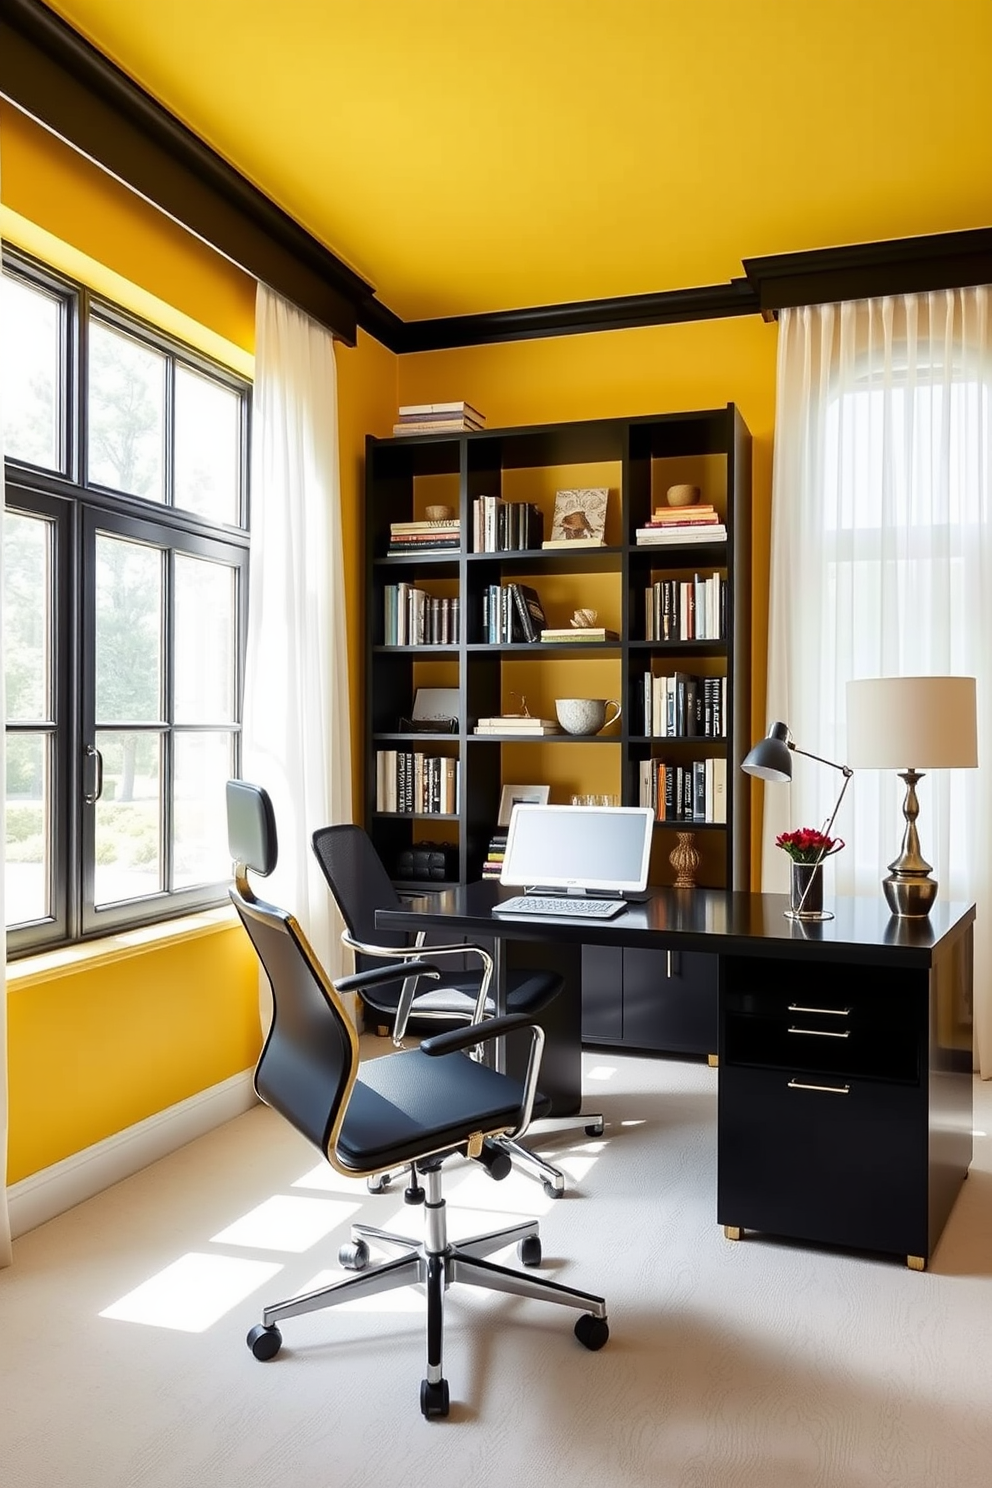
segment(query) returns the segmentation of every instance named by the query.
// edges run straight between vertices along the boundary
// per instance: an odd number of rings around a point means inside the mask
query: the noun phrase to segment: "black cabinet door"
[[[815,1242],[926,1257],[928,1253],[928,1125],[925,1087],[737,1067],[724,1060],[719,1074],[717,1222]]]
[[[590,1042],[620,1042],[623,1036],[623,952],[619,947],[601,946],[583,946],[582,954],[582,1038]]]
[[[625,949],[623,953],[623,1043],[634,1048],[715,1056],[718,1046],[718,978],[719,958],[714,954]]]

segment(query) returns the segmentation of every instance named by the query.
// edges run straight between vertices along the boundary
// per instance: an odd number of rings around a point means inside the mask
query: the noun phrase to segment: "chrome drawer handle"
[[[788,1004],[788,1011],[792,1012],[844,1016],[848,1016],[850,1012],[850,1008],[837,1009],[827,1008],[817,1008],[794,1004]]]
[[[788,1088],[846,1095],[850,1092],[850,1086],[846,1084],[842,1086],[836,1086],[801,1082],[795,1079],[789,1079]]]
[[[820,1037],[827,1037],[845,1039],[849,1037],[850,1030],[839,1031],[829,1030],[816,1030],[790,1026],[787,1033]]]

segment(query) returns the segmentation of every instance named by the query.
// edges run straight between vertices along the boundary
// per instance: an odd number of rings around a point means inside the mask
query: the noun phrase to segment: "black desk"
[[[660,889],[609,922],[491,915],[492,904],[510,893],[489,880],[417,899],[401,910],[378,912],[379,925],[493,941],[500,975],[508,955],[560,966],[571,988],[551,1006],[545,1061],[558,1111],[579,1109],[581,1041],[579,1018],[581,947],[600,945],[708,952],[719,957],[718,1221],[733,1239],[749,1228],[812,1241],[902,1254],[918,1270],[929,1260],[972,1157],[972,935],[975,907],[938,902],[928,920],[891,918],[883,898],[836,899],[833,921],[797,923],[785,918],[785,896]]]

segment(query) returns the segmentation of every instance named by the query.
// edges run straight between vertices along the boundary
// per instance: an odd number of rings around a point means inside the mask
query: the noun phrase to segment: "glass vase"
[[[829,917],[823,910],[823,863],[805,863],[793,860],[791,864],[789,917],[799,919],[821,919]]]

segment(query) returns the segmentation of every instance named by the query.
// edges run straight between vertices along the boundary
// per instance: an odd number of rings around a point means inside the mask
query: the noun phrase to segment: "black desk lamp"
[[[854,773],[851,767],[837,763],[798,748],[792,739],[789,728],[783,722],[777,721],[771,724],[765,737],[754,745],[743,761],[741,767],[746,773],[770,782],[789,782],[792,778],[792,753],[799,754],[830,766],[843,774],[843,782],[832,812],[821,832],[828,839],[850,779]],[[796,909],[785,912],[791,918],[803,917],[803,906],[815,876],[811,872]],[[808,866],[817,867],[823,862],[827,852],[821,848],[821,856]],[[831,918],[830,914],[821,914],[821,918]]]

